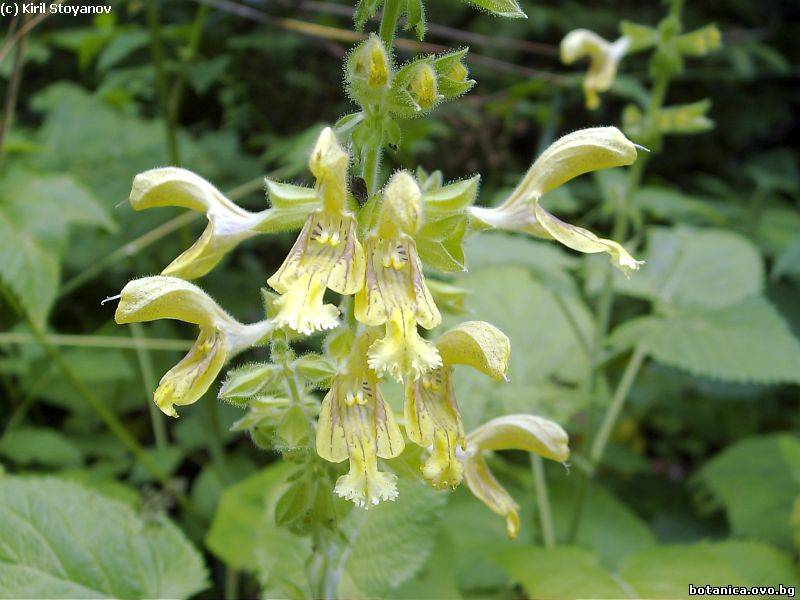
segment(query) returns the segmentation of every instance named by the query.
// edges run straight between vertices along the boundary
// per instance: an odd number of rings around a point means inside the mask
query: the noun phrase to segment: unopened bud
[[[424,63],[419,63],[415,67],[408,86],[408,91],[420,110],[426,111],[433,108],[440,98],[438,91],[438,80],[436,72],[430,64]]]

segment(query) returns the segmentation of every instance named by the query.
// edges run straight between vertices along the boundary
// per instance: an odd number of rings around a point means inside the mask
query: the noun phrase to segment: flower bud
[[[414,67],[407,89],[410,95],[417,107],[417,110],[426,111],[431,110],[441,98],[438,91],[438,80],[436,72],[432,66],[426,62],[421,62]]]
[[[445,99],[451,99],[459,96],[467,92],[475,85],[475,81],[469,78],[469,72],[463,61],[467,51],[468,50],[464,49],[459,51],[443,55],[435,59],[433,63],[438,79],[438,85],[439,91]]]
[[[368,39],[357,47],[353,52],[349,61],[349,81],[353,84],[361,83],[375,90],[388,87],[391,77],[391,67],[388,55],[383,43],[377,35],[371,34]]]
[[[677,47],[682,54],[689,56],[704,56],[717,49],[721,46],[721,33],[715,24],[710,24],[697,30],[681,35],[677,39]]]

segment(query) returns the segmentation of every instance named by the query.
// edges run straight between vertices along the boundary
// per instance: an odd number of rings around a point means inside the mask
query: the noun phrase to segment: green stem
[[[234,600],[239,597],[239,578],[236,570],[228,566],[225,569],[225,579],[224,596],[225,600]]]
[[[188,43],[181,61],[180,68],[178,75],[169,98],[169,117],[171,122],[176,123],[179,121],[179,114],[186,82],[188,68],[196,57],[204,24],[210,9],[208,5],[200,3],[198,6],[190,33]]]
[[[377,192],[381,150],[380,146],[370,147],[365,148],[363,157],[362,170],[362,176],[366,185],[368,193],[371,196]]]
[[[401,0],[385,0],[379,30],[379,36],[383,42],[387,50],[391,52],[394,40],[394,35],[396,30],[401,8]]]
[[[148,409],[156,447],[161,450],[167,447],[168,443],[166,427],[164,416],[152,400],[152,395],[156,387],[155,375],[151,357],[145,345],[146,337],[141,323],[131,323],[131,330],[136,346],[136,352],[145,390],[145,401]]]
[[[549,497],[544,469],[543,459],[539,455],[531,454],[531,463],[535,487],[538,509],[544,544],[547,549],[553,549],[555,546],[555,540],[553,520],[550,506]]]
[[[175,125],[170,116],[168,101],[168,92],[164,62],[163,44],[161,34],[161,27],[158,0],[148,0],[147,9],[147,19],[150,32],[150,45],[152,60],[155,68],[161,115],[164,122],[169,162],[175,166],[180,166],[180,159]]]
[[[167,351],[179,351],[191,349],[192,342],[180,340],[166,339],[144,339],[139,341],[119,336],[104,336],[57,334],[43,334],[48,344],[55,346],[100,348],[108,348],[130,350],[136,350],[139,346],[148,350]],[[11,345],[40,344],[39,340],[31,334],[20,332],[0,333],[0,346]]]
[[[26,48],[27,36],[23,35],[18,42],[15,52],[13,65],[11,74],[9,78],[3,102],[3,112],[0,122],[0,170],[2,169],[5,153],[5,140],[11,125],[16,107],[24,62],[24,57]],[[14,18],[8,34],[10,37],[13,32],[18,19]],[[23,17],[22,27],[27,23],[27,17]]]
[[[645,347],[639,344],[635,349],[625,369],[593,443],[589,457],[592,470],[596,469],[602,459],[608,441],[630,390],[647,354]]]
[[[222,434],[219,419],[218,401],[215,398],[210,401],[205,402],[205,406],[208,419],[209,435],[209,451],[212,459],[212,463],[221,481],[225,482],[227,471],[225,467],[226,462],[222,439]]]

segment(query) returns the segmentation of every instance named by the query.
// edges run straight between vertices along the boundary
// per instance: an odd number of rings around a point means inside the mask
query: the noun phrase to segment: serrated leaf
[[[25,466],[36,464],[52,467],[74,467],[80,465],[83,460],[83,452],[64,435],[52,429],[33,427],[23,427],[5,433],[0,441],[0,454],[18,465]]]
[[[394,501],[381,503],[367,511],[356,510],[350,514],[343,527],[351,540],[350,552],[344,566],[344,573],[339,589],[339,596],[349,598],[382,597],[418,572],[426,560],[433,546],[432,532],[436,526],[445,497],[425,485],[421,481],[400,478],[398,482],[399,497]]]
[[[763,284],[763,265],[758,249],[746,238],[730,231],[715,229],[702,229],[679,226],[671,229],[659,227],[651,228],[646,263],[635,276],[627,280],[621,277],[616,278],[616,285],[622,292],[648,299],[657,303],[712,308],[724,308],[735,304],[761,291]]]
[[[704,484],[723,505],[734,534],[771,542],[790,550],[794,541],[791,528],[791,518],[796,498],[800,495],[800,441],[789,433],[751,438],[739,441],[730,446],[703,466],[695,476],[695,481]]]
[[[652,316],[632,320],[619,327],[612,335],[611,344],[624,349],[642,343],[652,357],[666,365],[680,368],[694,374],[728,381],[765,383],[800,382],[800,344],[776,309],[764,297],[756,296],[720,310],[678,309],[665,316]]]
[[[23,598],[186,598],[207,587],[207,574],[200,555],[176,526],[163,516],[145,521],[128,506],[73,483],[51,478],[30,478],[0,477],[0,526],[3,542],[0,546],[0,596]]]
[[[527,547],[501,552],[496,559],[525,589],[529,597],[545,600],[567,598],[682,598],[688,595],[689,585],[734,586],[796,586],[798,581],[797,571],[790,557],[763,543],[727,541],[718,543],[704,542],[692,545],[659,546],[646,549],[627,557],[616,572],[609,571],[601,566],[597,557],[590,552],[578,548],[560,547],[550,550],[538,547]]]

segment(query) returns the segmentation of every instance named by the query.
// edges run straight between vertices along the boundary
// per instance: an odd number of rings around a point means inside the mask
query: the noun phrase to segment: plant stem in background
[[[168,106],[168,110],[170,122],[175,123],[179,122],[180,110],[185,87],[188,69],[193,61],[195,60],[206,18],[210,9],[207,5],[199,3],[190,32],[188,43],[183,52],[181,59],[180,70],[169,97]]]
[[[142,325],[138,323],[130,323],[131,332],[136,344],[136,352],[145,390],[145,399],[148,409],[156,446],[160,450],[166,448],[168,443],[166,427],[163,415],[153,401],[152,396],[156,386],[153,366],[150,354],[144,343],[146,338]]]
[[[0,171],[2,170],[5,152],[5,140],[12,122],[13,116],[15,111],[22,74],[27,39],[25,35],[22,35],[18,42],[14,56],[14,61],[11,74],[7,86],[3,102],[3,110],[2,119],[0,122]],[[12,22],[7,35],[11,35],[16,27],[16,17]],[[23,19],[23,29],[28,19]]]
[[[126,337],[115,336],[80,335],[60,334],[44,334],[44,338],[49,345],[56,346],[62,346],[100,348],[111,348],[129,350],[135,350],[140,346],[148,350],[167,351],[184,351],[190,349],[193,342],[173,339],[158,339],[150,338],[137,341]],[[0,346],[9,345],[39,345],[39,341],[35,336],[22,332],[2,332],[0,336]]]
[[[175,124],[171,118],[168,101],[168,90],[164,65],[163,46],[161,34],[160,12],[158,6],[157,0],[148,0],[147,9],[147,19],[150,32],[150,46],[153,63],[156,73],[156,79],[161,113],[164,124],[169,162],[175,166],[180,166],[180,158]]]
[[[555,546],[555,538],[553,521],[544,469],[543,460],[540,456],[532,453],[531,456],[531,463],[540,522],[544,544],[547,549],[553,549]]]
[[[111,432],[131,453],[142,466],[173,495],[183,509],[195,515],[196,510],[184,493],[174,488],[169,478],[155,461],[128,431],[116,415],[92,393],[90,389],[81,381],[63,357],[57,348],[48,343],[43,331],[39,326],[18,303],[15,297],[3,287],[2,292],[8,303],[27,324],[42,347],[63,376],[78,394],[90,407]]]

